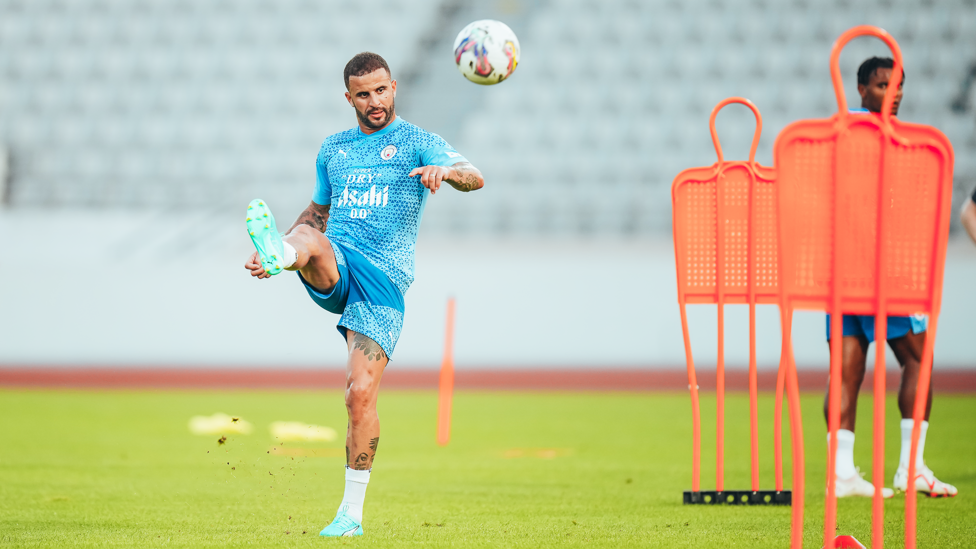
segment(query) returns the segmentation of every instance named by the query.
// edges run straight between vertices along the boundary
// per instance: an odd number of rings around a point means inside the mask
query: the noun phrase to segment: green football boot
[[[247,211],[246,225],[251,239],[261,258],[264,269],[269,275],[275,275],[284,270],[281,266],[284,250],[282,240],[276,226],[274,218],[267,204],[262,199],[254,199],[249,205]]]
[[[359,536],[363,535],[362,525],[353,518],[346,514],[345,509],[339,511],[333,521],[320,532],[319,536],[330,537],[338,537]]]

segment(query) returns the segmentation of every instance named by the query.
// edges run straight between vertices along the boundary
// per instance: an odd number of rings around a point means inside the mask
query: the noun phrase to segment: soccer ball
[[[454,55],[459,71],[470,81],[483,85],[494,85],[506,79],[514,72],[520,57],[520,48],[518,40],[513,31],[504,23],[494,20],[480,20],[468,24],[457,36],[454,42]]]

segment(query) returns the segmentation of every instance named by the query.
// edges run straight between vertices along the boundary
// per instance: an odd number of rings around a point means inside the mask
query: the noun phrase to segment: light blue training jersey
[[[332,241],[355,250],[388,276],[401,293],[405,293],[414,279],[414,256],[419,227],[429,192],[420,182],[420,176],[407,177],[414,168],[430,165],[449,166],[466,160],[440,136],[426,131],[398,117],[381,131],[366,135],[358,127],[327,137],[317,157],[317,182],[312,200],[319,205],[331,205],[326,235]]]

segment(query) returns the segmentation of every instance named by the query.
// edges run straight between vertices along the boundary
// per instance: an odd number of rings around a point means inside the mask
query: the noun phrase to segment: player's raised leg
[[[893,484],[895,488],[903,491],[907,490],[908,470],[911,448],[911,437],[914,424],[913,415],[917,385],[921,364],[921,359],[927,332],[916,333],[909,331],[905,336],[887,341],[903,369],[898,403],[902,418],[901,423],[902,440],[899,465],[894,477]],[[932,387],[930,383],[924,420],[920,428],[920,435],[916,457],[916,491],[935,497],[951,497],[957,495],[957,489],[952,485],[940,481],[925,464],[923,458],[928,422],[932,404]]]
[[[363,504],[374,457],[378,447],[380,428],[376,406],[381,377],[389,359],[380,346],[370,338],[348,329],[346,335],[349,350],[345,399],[348,416],[346,451],[345,489],[343,498],[333,522],[319,533],[323,536],[351,536],[362,535]]]
[[[248,229],[256,249],[255,253],[250,257],[245,266],[256,278],[267,278],[283,270],[299,271],[307,282],[319,291],[329,292],[340,278],[333,248],[328,239],[323,233],[328,219],[329,205],[319,205],[313,202],[302,213],[285,236],[279,235],[269,206],[257,198],[249,205],[247,221]]]

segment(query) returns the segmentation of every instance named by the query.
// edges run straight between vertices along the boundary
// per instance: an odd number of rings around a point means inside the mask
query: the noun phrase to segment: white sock
[[[283,248],[283,253],[284,257],[282,259],[281,267],[286,268],[290,267],[296,263],[297,259],[297,252],[295,248],[286,241],[282,240]]]
[[[358,522],[362,524],[363,507],[365,495],[370,476],[370,470],[362,471],[358,470],[354,470],[346,466],[345,473],[345,489],[343,498],[338,511],[343,511]]]
[[[911,445],[911,439],[914,423],[913,419],[902,419],[900,424],[902,436],[901,439],[900,467],[908,467],[910,459]],[[924,420],[921,425],[916,458],[916,469],[921,469],[924,465],[923,455],[927,430],[929,423]]]
[[[840,428],[837,432],[837,449],[835,454],[836,476],[841,479],[847,479],[856,476],[857,472],[853,458],[853,452],[855,437],[854,432]],[[828,446],[830,437],[828,432]]]

